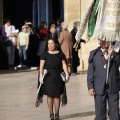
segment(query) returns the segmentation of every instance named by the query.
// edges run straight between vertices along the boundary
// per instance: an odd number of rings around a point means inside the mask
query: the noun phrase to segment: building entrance
[[[12,23],[13,24],[17,27],[15,28],[19,28],[23,25],[24,21],[24,20],[28,20],[34,23],[37,28],[42,20],[43,21],[49,22],[51,20],[55,20],[59,17],[60,18],[63,20],[64,20],[64,8],[63,10],[64,6],[64,0],[22,0],[24,1],[18,0],[12,0],[12,2],[9,0],[3,0],[3,18],[8,17],[11,19]]]

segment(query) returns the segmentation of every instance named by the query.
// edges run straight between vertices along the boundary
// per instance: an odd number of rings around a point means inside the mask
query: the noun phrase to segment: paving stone
[[[44,96],[43,100],[44,100],[43,104],[39,105],[41,106],[37,108],[35,106],[35,102],[37,94],[37,77],[38,71],[32,71],[28,70],[30,71],[14,71],[10,72],[3,71],[0,75],[0,120],[49,120],[49,113],[46,100],[46,96]],[[86,72],[81,72],[81,74],[71,76],[70,81],[66,86],[67,86],[68,103],[66,107],[61,107],[60,112],[60,116],[61,120],[93,120],[94,118],[94,98],[88,95],[86,79],[87,77]]]

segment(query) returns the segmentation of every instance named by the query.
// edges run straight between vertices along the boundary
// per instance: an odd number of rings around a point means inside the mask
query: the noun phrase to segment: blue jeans
[[[27,53],[25,49],[26,45],[22,46],[20,46],[19,51],[20,63],[22,66],[22,54],[23,56],[23,64],[26,64],[27,54]]]
[[[8,60],[8,65],[11,66],[9,65],[14,65],[15,53],[15,46],[10,46],[6,47],[6,48]]]

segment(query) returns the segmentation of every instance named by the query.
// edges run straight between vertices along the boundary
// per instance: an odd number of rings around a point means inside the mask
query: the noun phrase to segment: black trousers
[[[96,120],[107,120],[107,100],[108,102],[108,107],[110,120],[119,120],[119,93],[114,93],[116,94],[111,93],[110,94],[107,90],[106,93],[102,95],[97,94],[94,96],[95,104],[95,108]]]
[[[80,60],[78,55],[78,51],[75,51],[74,47],[72,50],[72,67],[73,73],[76,73],[77,72],[77,68],[80,64]]]

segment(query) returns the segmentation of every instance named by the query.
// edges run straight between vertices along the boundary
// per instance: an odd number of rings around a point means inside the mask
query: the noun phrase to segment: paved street
[[[34,104],[36,99],[36,95],[37,89],[36,90],[37,80],[37,71],[23,70],[25,71],[14,71],[10,72],[6,71],[0,71],[0,120],[49,120],[49,114],[46,102],[46,96],[44,96],[44,100],[43,104],[40,105],[40,107],[36,108]],[[60,116],[61,120],[87,120],[93,120],[94,118],[94,110],[93,97],[89,96],[87,91],[86,80],[86,72],[79,72],[82,74],[71,76],[70,82],[67,85],[68,104],[64,107],[61,107],[60,112]]]

